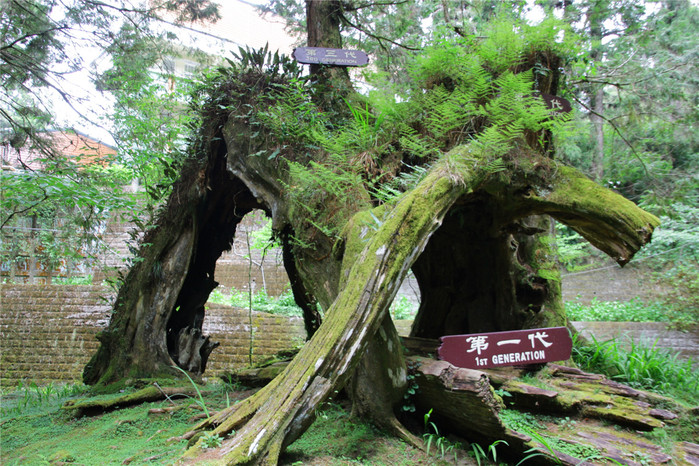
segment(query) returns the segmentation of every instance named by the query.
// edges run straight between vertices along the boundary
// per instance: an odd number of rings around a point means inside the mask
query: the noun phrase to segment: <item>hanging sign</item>
[[[568,113],[572,111],[571,103],[567,100],[561,97],[544,93],[540,94],[544,101],[547,107],[552,110],[557,114]]]
[[[458,367],[481,369],[505,366],[516,366],[566,360],[570,357],[572,349],[572,342],[568,329],[564,327],[549,328],[462,335],[454,335],[440,337],[441,345],[438,349],[438,357]]]
[[[294,49],[293,56],[299,63],[314,64],[323,64],[341,66],[362,66],[368,64],[369,59],[366,53],[361,51],[355,50],[338,49],[317,47],[299,47]]]

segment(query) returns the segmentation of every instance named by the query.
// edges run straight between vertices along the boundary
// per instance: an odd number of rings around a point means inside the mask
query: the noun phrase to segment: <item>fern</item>
[[[504,171],[506,157],[516,145],[546,131],[560,132],[566,128],[566,116],[552,114],[535,91],[536,78],[548,72],[545,62],[534,73],[532,63],[542,53],[558,53],[571,45],[561,43],[561,34],[566,37],[568,32],[553,21],[536,28],[496,21],[485,39],[467,38],[456,41],[438,41],[415,58],[407,71],[413,79],[413,86],[399,94],[389,82],[377,82],[369,96],[355,96],[348,100],[349,117],[344,120],[326,115],[313,103],[309,84],[284,57],[265,48],[255,51],[241,49],[232,69],[227,71],[228,86],[246,97],[219,106],[252,126],[265,141],[256,155],[286,161],[288,169],[283,184],[292,209],[301,214],[289,218],[299,218],[303,225],[295,225],[296,245],[313,248],[315,235],[337,236],[348,215],[368,205],[367,189],[378,202],[389,202],[413,187],[426,172],[428,166],[457,145],[470,144],[470,158],[454,159],[454,164],[483,164],[486,175]],[[241,82],[263,82],[260,94],[252,98],[239,89]],[[400,159],[421,165],[401,167],[397,165]],[[223,77],[213,79],[220,88],[226,89]]]
[[[372,190],[372,194],[375,198],[384,203],[391,202],[402,194],[418,184],[427,174],[429,170],[429,166],[414,166],[406,165],[406,171],[401,172],[398,176],[389,182],[385,183],[379,187]]]

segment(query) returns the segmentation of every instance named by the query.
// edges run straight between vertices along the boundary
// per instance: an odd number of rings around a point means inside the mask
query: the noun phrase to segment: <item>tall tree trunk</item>
[[[177,374],[176,365],[196,375],[203,373],[209,354],[218,345],[201,333],[204,316],[204,306],[210,292],[218,285],[213,279],[216,260],[224,250],[230,249],[236,227],[246,213],[261,206],[243,182],[232,177],[226,169],[225,146],[221,142],[212,141],[205,159],[191,160],[183,170],[156,228],[148,232],[143,240],[137,261],[129,272],[118,294],[109,326],[97,336],[101,345],[84,370],[83,379],[86,384],[106,385],[123,378]]]
[[[591,136],[593,149],[591,169],[591,174],[594,180],[598,182],[602,180],[604,173],[604,121],[603,117],[605,108],[604,105],[604,84],[591,84],[589,91],[590,114],[589,118],[592,125],[591,132]],[[603,55],[602,49],[604,12],[607,8],[608,0],[594,0],[588,7],[587,19],[589,26],[590,39],[592,40],[592,49],[590,52],[590,59],[593,63],[601,62]]]

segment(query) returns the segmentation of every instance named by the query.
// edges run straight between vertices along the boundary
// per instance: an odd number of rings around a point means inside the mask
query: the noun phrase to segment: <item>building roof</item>
[[[51,146],[53,153],[64,157],[68,161],[82,167],[96,164],[104,166],[117,152],[115,147],[101,142],[75,130],[52,130],[42,134],[47,144]],[[46,153],[34,145],[26,145],[18,149],[12,148],[8,143],[0,148],[2,159],[2,169],[22,169],[41,170],[45,165]]]

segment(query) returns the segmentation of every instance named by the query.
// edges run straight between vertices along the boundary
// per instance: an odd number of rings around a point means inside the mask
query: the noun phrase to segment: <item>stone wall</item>
[[[94,336],[108,324],[113,296],[111,289],[97,286],[0,285],[0,386],[12,386],[22,380],[40,383],[80,381],[82,369],[99,345]],[[248,364],[250,343],[249,318],[248,311],[221,305],[211,305],[205,318],[204,332],[222,344],[211,355],[206,375],[213,378],[225,370],[243,367]],[[253,361],[258,362],[278,352],[301,344],[306,339],[302,319],[282,317],[253,311]]]
[[[563,297],[564,301],[577,301],[588,305],[593,299],[600,301],[620,301],[625,302],[637,297],[643,300],[651,300],[669,292],[657,283],[651,280],[652,272],[640,262],[631,262],[622,268],[615,264],[600,267],[590,270],[569,273],[563,272],[561,277]]]

